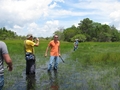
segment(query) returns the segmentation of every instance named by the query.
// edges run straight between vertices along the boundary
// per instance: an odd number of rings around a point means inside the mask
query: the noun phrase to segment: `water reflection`
[[[30,74],[32,75],[26,75],[27,86],[27,90],[35,90],[36,81],[35,76],[35,74]]]
[[[57,77],[57,73],[58,75],[57,71],[54,70],[53,72],[48,72],[50,83],[50,90],[59,90],[59,86]]]

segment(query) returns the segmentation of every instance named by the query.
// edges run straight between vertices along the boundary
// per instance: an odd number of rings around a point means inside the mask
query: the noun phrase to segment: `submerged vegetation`
[[[120,42],[87,42],[79,43],[79,48],[75,51],[73,51],[73,43],[61,41],[61,53],[63,60],[64,58],[65,63],[63,63],[60,59],[59,67],[57,72],[52,71],[51,73],[47,73],[47,65],[49,57],[44,58],[44,55],[47,45],[49,41],[41,41],[39,47],[35,48],[36,60],[36,74],[34,78],[33,77],[31,81],[27,81],[27,77],[28,78],[25,74],[26,60],[25,62],[24,55],[24,46],[23,41],[16,41],[12,40],[14,41],[5,41],[8,47],[9,52],[13,61],[13,67],[14,67],[12,72],[8,72],[5,64],[5,82],[4,89],[2,90],[27,90],[29,87],[29,90],[119,90],[120,88]]]

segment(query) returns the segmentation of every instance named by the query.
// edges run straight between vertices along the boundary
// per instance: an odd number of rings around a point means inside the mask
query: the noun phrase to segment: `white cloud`
[[[12,29],[12,30],[16,31],[20,34],[19,32],[21,32],[21,29],[24,33],[24,31],[27,33],[28,30],[28,33],[32,31],[30,30],[33,30],[33,26],[34,26],[34,29],[37,28],[37,23],[35,28],[35,22],[34,25],[33,24],[33,22],[42,17],[42,16],[44,17],[48,16],[49,9],[48,8],[49,3],[53,2],[51,1],[53,0],[33,0],[35,1],[31,0],[18,0],[20,1],[16,0],[1,0],[0,3],[0,18],[3,20],[0,20],[0,27],[4,27],[5,26]],[[26,30],[22,30],[23,29],[27,29],[27,32]],[[23,34],[22,32],[21,34]],[[21,28],[18,28],[19,27]]]
[[[96,22],[96,21],[100,23],[104,23],[112,25],[112,24],[119,29],[120,29],[120,9],[119,11],[120,5],[120,1],[118,0],[98,0],[100,1],[94,0],[0,0],[0,27],[7,27],[7,29],[15,31],[18,35],[27,35],[28,33],[32,33],[36,36],[48,37],[53,35],[54,31],[56,31],[60,26],[65,27],[69,27],[74,24],[77,25],[77,23],[85,18],[89,18],[94,21]]]
[[[55,1],[51,6],[50,4],[50,8],[53,8],[57,6],[57,3]]]
[[[42,36],[43,37],[48,37],[52,35],[53,35],[53,33],[57,30],[58,30],[59,25],[59,21],[57,20],[53,20],[51,21],[47,21],[43,28],[43,32],[44,30],[43,35],[41,32]]]
[[[58,2],[63,2],[64,3],[66,1],[62,0],[54,0]]]
[[[119,21],[120,19],[119,20],[120,16],[120,10],[119,10],[112,12],[110,15],[110,17],[115,21]]]
[[[22,29],[20,26],[16,25],[15,24],[13,28],[16,29]]]
[[[97,1],[98,0],[78,0],[81,1],[77,4],[74,4],[74,7],[84,9],[84,11],[82,11],[83,15],[85,15],[85,12],[88,17],[91,16],[91,19],[95,19],[100,21],[99,22],[108,24],[112,24],[116,26],[116,27],[120,29],[119,26],[120,28],[120,9],[119,11],[120,5],[120,1],[118,0],[103,0],[105,1],[101,0]]]

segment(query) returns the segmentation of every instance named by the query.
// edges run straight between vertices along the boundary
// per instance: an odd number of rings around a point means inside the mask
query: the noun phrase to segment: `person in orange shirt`
[[[48,67],[48,71],[50,71],[52,69],[52,65],[53,61],[54,63],[53,69],[56,70],[58,69],[58,65],[60,53],[60,41],[58,41],[58,35],[55,35],[53,36],[54,40],[51,40],[49,43],[45,53],[45,58],[47,55],[47,53],[50,48],[50,58]]]

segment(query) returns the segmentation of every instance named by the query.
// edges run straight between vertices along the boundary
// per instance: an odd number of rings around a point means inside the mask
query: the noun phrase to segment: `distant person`
[[[24,42],[25,49],[25,53],[26,65],[26,75],[33,74],[35,74],[35,70],[36,66],[35,68],[35,60],[36,62],[35,58],[34,51],[34,46],[37,46],[35,47],[39,46],[39,40],[37,37],[35,41],[37,42],[33,42],[33,38],[32,34],[28,34],[27,37],[27,38]]]
[[[9,71],[12,71],[13,67],[12,66],[12,61],[10,57],[8,52],[7,45],[2,41],[0,41],[0,90],[2,90],[2,89],[4,85],[4,65],[3,64],[5,59],[5,62],[8,66],[7,67]]]
[[[60,53],[60,42],[58,41],[58,37],[59,36],[55,35],[53,36],[53,40],[50,41],[47,48],[45,53],[45,57],[46,57],[49,49],[50,49],[50,58],[48,67],[48,71],[50,71],[52,68],[52,64],[54,63],[53,69],[56,70],[58,69],[58,65]]]
[[[75,39],[74,44],[74,52],[77,48],[78,50],[78,46],[79,42],[78,39]]]

